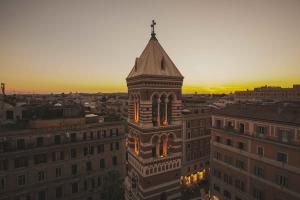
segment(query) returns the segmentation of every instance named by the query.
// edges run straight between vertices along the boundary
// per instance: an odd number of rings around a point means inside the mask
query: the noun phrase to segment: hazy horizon
[[[139,56],[150,38],[150,20],[155,19],[157,23],[156,30],[158,40],[185,78],[183,85],[183,93],[228,93],[238,90],[245,90],[266,85],[288,87],[300,83],[300,1],[294,0],[281,1],[277,0],[254,1],[238,0],[232,0],[224,1],[220,0],[184,1],[169,0],[163,1],[142,1],[134,0],[118,1],[114,0],[110,1],[91,0],[87,1],[71,0],[38,1],[34,0],[23,1],[11,0],[0,0],[0,82],[6,83],[8,93],[53,93],[84,92],[88,93],[105,92],[127,92],[126,78],[134,64],[135,58]]]

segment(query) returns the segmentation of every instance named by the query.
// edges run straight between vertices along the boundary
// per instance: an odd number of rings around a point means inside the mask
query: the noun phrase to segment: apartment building
[[[278,101],[300,101],[300,86],[299,84],[295,84],[292,88],[285,88],[279,87],[265,86],[257,88],[254,88],[254,90],[238,91],[235,92],[234,96],[237,101],[261,100]]]
[[[243,104],[234,104],[216,112],[212,115],[211,166],[211,182],[210,186],[213,199],[252,200],[295,200],[300,199],[299,183],[300,179],[300,106],[293,104],[285,104],[279,103],[271,105]]]
[[[105,191],[102,190],[102,186],[109,180],[105,178],[110,170],[117,170],[120,174],[120,179],[125,175],[124,155],[124,123],[121,121],[109,121],[100,123],[96,120],[81,118],[64,119],[42,120],[36,120],[31,122],[28,128],[24,129],[1,129],[0,136],[0,200],[35,200],[76,199],[80,200],[85,199],[89,200],[105,198]]]
[[[202,106],[196,110],[195,107],[192,111],[188,110],[183,110],[182,117],[183,121],[182,134],[182,141],[183,151],[182,162],[181,175],[180,180],[183,187],[188,188],[193,188],[200,185],[208,180],[209,176],[210,144],[211,111]]]

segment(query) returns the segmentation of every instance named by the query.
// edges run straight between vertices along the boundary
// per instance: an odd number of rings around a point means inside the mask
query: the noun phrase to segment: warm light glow
[[[202,181],[205,177],[205,174],[208,172],[204,169],[201,171],[199,171],[195,173],[191,174],[187,176],[181,176],[180,178],[180,182],[181,184],[186,186],[189,187]]]
[[[290,2],[268,0],[262,1],[251,1],[251,7],[248,1],[233,0],[234,7],[223,1],[217,4],[213,1],[194,1],[190,3],[177,0],[171,1],[158,1],[156,7],[143,0],[139,4],[129,2],[125,0],[115,4],[112,0],[105,3],[101,1],[92,1],[87,4],[83,1],[60,1],[53,3],[53,1],[39,1],[29,2],[1,1],[0,11],[1,15],[0,20],[1,27],[0,42],[0,81],[6,83],[8,94],[18,93],[105,92],[127,92],[127,88],[124,80],[134,64],[135,57],[139,56],[150,37],[150,21],[154,12],[157,17],[157,38],[184,77],[183,93],[226,93],[266,85],[289,87],[300,82],[299,57],[300,47],[299,42],[300,28],[299,24],[300,14],[299,9],[300,1],[288,1]],[[173,11],[182,8],[180,13]]]
[[[163,120],[163,125],[166,125],[164,126],[168,125],[168,124],[167,120]]]
[[[136,155],[139,155],[139,144],[140,146],[139,142],[140,142],[138,137],[134,137],[134,151]]]

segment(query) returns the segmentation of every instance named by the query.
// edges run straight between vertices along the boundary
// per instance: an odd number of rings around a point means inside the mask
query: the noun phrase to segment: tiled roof
[[[183,77],[175,65],[167,54],[162,47],[158,41],[155,37],[152,37],[149,41],[147,45],[142,53],[139,58],[136,58],[135,64],[133,68],[129,74],[127,78],[131,78],[136,77],[142,75],[156,75],[160,76]]]
[[[222,115],[234,117],[246,118],[255,120],[270,121],[274,122],[283,123],[299,126],[300,124],[300,105],[298,104],[280,103],[276,104],[267,105],[259,104],[235,104],[229,105],[222,109],[215,112],[215,114],[220,115]]]

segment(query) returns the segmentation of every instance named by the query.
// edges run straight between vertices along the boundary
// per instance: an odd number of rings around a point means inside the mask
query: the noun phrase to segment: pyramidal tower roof
[[[134,66],[127,78],[128,79],[139,76],[144,75],[162,76],[167,77],[165,76],[183,78],[183,77],[175,65],[159,43],[155,35],[156,35],[154,31],[154,25],[156,24],[153,19],[152,24],[152,26],[151,24],[152,30],[151,37],[140,57],[136,58]]]

